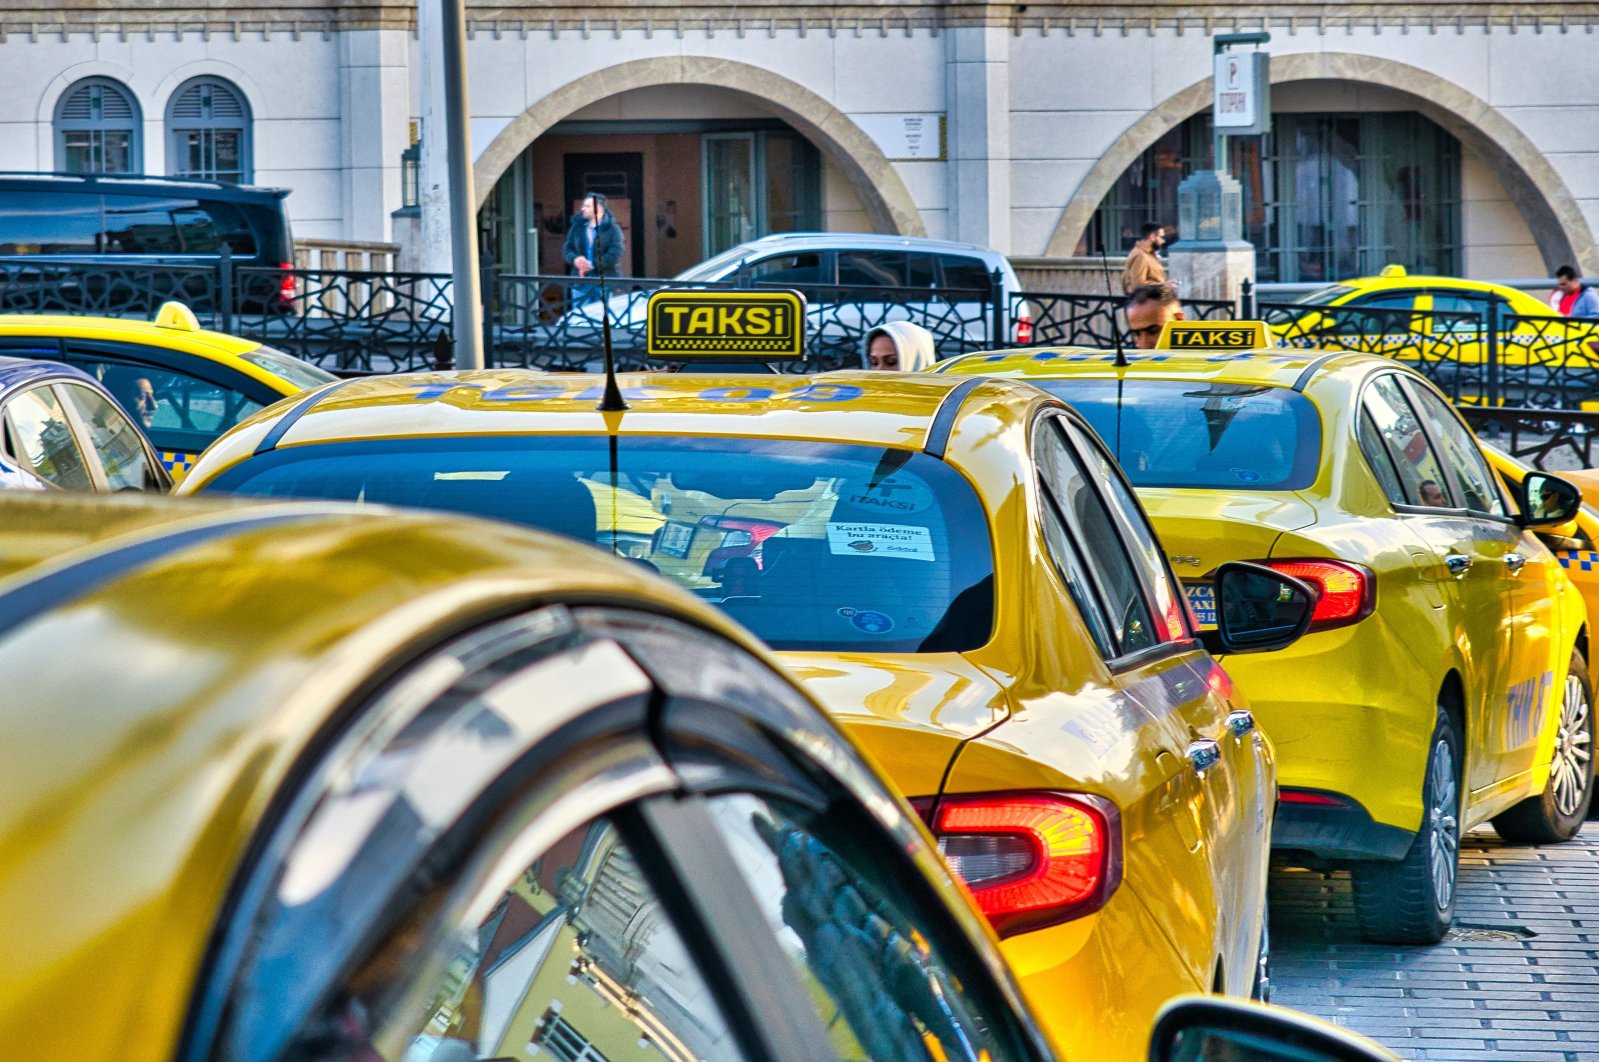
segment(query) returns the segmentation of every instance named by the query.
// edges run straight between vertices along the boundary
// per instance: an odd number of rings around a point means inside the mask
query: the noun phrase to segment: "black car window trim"
[[[1408,391],[1403,386],[1402,374],[1391,372],[1380,372],[1374,374],[1362,384],[1357,394],[1357,409],[1365,416],[1367,409],[1367,396],[1381,380],[1392,379],[1407,403],[1420,431],[1451,489],[1458,497],[1458,485],[1455,481],[1452,467],[1444,461],[1431,432],[1421,415]],[[1417,504],[1390,502],[1391,506],[1400,515],[1447,515],[1465,517],[1473,515],[1462,506],[1429,506]],[[1390,461],[1397,471],[1398,462],[1379,425],[1378,432]],[[1359,444],[1357,435],[1357,449],[1365,450]]]
[[[1109,621],[1115,617],[1115,610],[1108,607],[1107,592],[1095,566],[1087,561],[1091,555],[1085,545],[1086,537],[1081,525],[1056,496],[1040,471],[1034,473],[1033,480],[1042,504],[1049,506],[1057,519],[1067,532],[1103,616]],[[1116,673],[1135,669],[1157,659],[1191,650],[1194,638],[1189,634],[1181,639],[1160,638],[1154,645],[1124,651],[1118,643],[1115,653],[1103,658],[1108,668]],[[1059,411],[1046,410],[1035,421],[1029,436],[1030,453],[1037,453],[1038,434],[1046,430],[1059,432],[1062,443],[1083,479],[1085,488],[1097,492],[1098,488],[1084,465],[1083,457],[1073,445],[1069,434],[1050,423],[1064,416]],[[1113,518],[1111,524],[1116,543],[1120,548],[1136,581],[1147,618],[1153,629],[1159,620],[1152,591],[1126,540],[1124,532]],[[1099,503],[1110,513],[1113,507],[1101,496]],[[1043,528],[1035,522],[1034,532],[1043,536]],[[1066,574],[1056,571],[1064,583]]]
[[[1426,437],[1457,498],[1465,499],[1466,493],[1452,461],[1446,459],[1443,447],[1432,422],[1432,414],[1425,412],[1418,393],[1424,388],[1417,380],[1403,373],[1388,373],[1393,377],[1411,405],[1419,427]],[[1513,505],[1503,495],[1502,487],[1490,464],[1484,455],[1483,462],[1489,473],[1489,485],[1501,494],[1500,503],[1506,510],[1504,516],[1462,506],[1449,509],[1434,507],[1407,507],[1407,510],[1418,510],[1435,514],[1447,513],[1492,523],[1518,526]],[[1446,397],[1434,389],[1433,394],[1473,441],[1480,456],[1481,452],[1475,441],[1475,435]]]

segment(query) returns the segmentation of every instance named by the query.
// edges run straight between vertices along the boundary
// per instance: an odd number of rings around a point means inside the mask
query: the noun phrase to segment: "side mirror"
[[[1157,1018],[1148,1056],[1151,1062],[1206,1062],[1224,1059],[1230,1062],[1395,1062],[1396,1057],[1376,1043],[1341,1028],[1290,1010],[1212,996],[1193,996],[1175,999],[1164,1007]]]
[[[1300,639],[1309,627],[1319,595],[1308,583],[1264,566],[1243,562],[1226,562],[1216,569],[1213,586],[1217,607],[1217,629],[1203,632],[1200,639],[1213,655],[1276,651]]]
[[[1518,523],[1526,527],[1547,527],[1565,523],[1573,519],[1581,509],[1582,501],[1581,494],[1577,487],[1565,480],[1547,473],[1534,471],[1527,474],[1520,484],[1521,516]]]

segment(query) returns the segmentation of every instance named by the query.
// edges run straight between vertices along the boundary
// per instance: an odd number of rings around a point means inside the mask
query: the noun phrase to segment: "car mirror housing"
[[[1156,1021],[1149,1054],[1150,1062],[1201,1062],[1213,1059],[1226,1059],[1232,1062],[1392,1062],[1396,1058],[1378,1044],[1336,1026],[1287,1009],[1209,996],[1193,996],[1175,999],[1163,1008]]]
[[[1547,527],[1560,525],[1573,519],[1581,509],[1582,501],[1581,494],[1577,487],[1568,481],[1545,472],[1534,471],[1527,474],[1520,484],[1521,515],[1519,522],[1526,527]]]
[[[1310,585],[1301,580],[1264,566],[1245,562],[1226,562],[1214,573],[1214,588],[1217,605],[1217,628],[1202,635],[1206,648],[1215,655],[1274,651],[1284,648],[1298,640],[1309,627],[1319,595]]]

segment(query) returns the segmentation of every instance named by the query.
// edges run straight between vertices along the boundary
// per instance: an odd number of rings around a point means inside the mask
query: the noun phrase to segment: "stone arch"
[[[900,175],[871,138],[843,112],[821,96],[795,82],[755,66],[725,59],[693,56],[669,56],[630,61],[584,75],[551,92],[514,119],[480,154],[473,169],[479,207],[518,155],[557,122],[585,106],[629,90],[674,84],[724,88],[750,96],[805,135],[846,177],[863,204],[875,230],[888,234],[926,236],[924,221]]]
[[[1520,208],[1547,267],[1552,270],[1562,263],[1573,263],[1585,274],[1599,273],[1599,254],[1591,228],[1571,192],[1553,165],[1520,129],[1481,98],[1447,80],[1415,66],[1375,56],[1334,52],[1274,54],[1270,63],[1273,84],[1309,80],[1342,80],[1386,87],[1413,97],[1418,110],[1447,130],[1484,161]],[[1162,135],[1211,104],[1211,79],[1206,77],[1171,96],[1128,128],[1083,178],[1049,240],[1045,255],[1060,258],[1072,253],[1101,202],[1124,171]]]

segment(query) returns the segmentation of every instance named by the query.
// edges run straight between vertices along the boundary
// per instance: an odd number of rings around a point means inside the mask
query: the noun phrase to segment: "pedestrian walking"
[[[1571,265],[1563,265],[1556,272],[1556,287],[1550,298],[1550,306],[1565,317],[1599,317],[1599,293],[1583,285],[1580,274]]]
[[[1124,293],[1129,295],[1134,289],[1150,284],[1160,284],[1166,282],[1166,270],[1155,253],[1164,245],[1164,225],[1147,223],[1140,228],[1141,235],[1128,254],[1122,277]]]
[[[583,199],[579,213],[571,219],[563,250],[563,256],[571,272],[582,278],[617,275],[624,251],[625,237],[608,210],[606,196],[597,192],[588,192]],[[574,305],[581,305],[599,298],[596,284],[573,284],[570,296]]]

